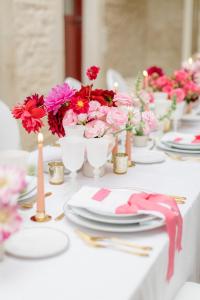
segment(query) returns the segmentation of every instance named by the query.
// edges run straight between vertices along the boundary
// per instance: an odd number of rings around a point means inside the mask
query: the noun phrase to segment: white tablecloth
[[[168,238],[164,229],[154,230],[149,232],[123,235],[127,239],[153,246],[153,251],[150,257],[143,258],[107,249],[96,249],[88,247],[74,233],[75,226],[65,219],[59,222],[52,221],[43,225],[32,223],[28,218],[34,214],[34,210],[23,212],[25,221],[24,226],[47,226],[59,228],[68,234],[71,242],[69,250],[60,256],[48,259],[34,261],[17,259],[7,256],[4,261],[0,263],[0,299],[5,300],[79,300],[172,300],[180,287],[188,279],[198,280],[200,263],[199,257],[200,249],[199,241],[200,217],[200,164],[196,162],[187,162],[175,161],[168,158],[166,163],[150,165],[138,165],[134,168],[129,169],[128,174],[122,176],[113,174],[110,170],[100,181],[102,186],[124,187],[137,186],[147,188],[157,192],[187,196],[187,203],[180,208],[184,218],[183,239],[183,251],[176,255],[174,276],[170,282],[166,282],[166,274],[168,259]],[[64,185],[56,186],[49,185],[46,177],[46,191],[52,191],[54,195],[46,200],[47,212],[55,217],[60,213],[65,202],[66,189],[69,180],[67,176]],[[79,183],[84,184],[92,184],[94,180],[82,177],[79,173]]]

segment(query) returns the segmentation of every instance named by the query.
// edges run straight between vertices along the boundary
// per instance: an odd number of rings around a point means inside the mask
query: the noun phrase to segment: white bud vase
[[[72,126],[64,126],[65,134],[66,137],[71,136],[76,136],[83,137],[85,128],[85,126],[81,125],[76,125]]]
[[[146,147],[148,142],[148,136],[134,136],[133,141],[134,146],[137,147]]]

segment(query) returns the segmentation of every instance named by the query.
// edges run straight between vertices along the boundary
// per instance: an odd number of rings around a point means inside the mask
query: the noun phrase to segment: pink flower
[[[178,103],[183,101],[185,97],[185,93],[183,89],[179,88],[175,89],[171,89],[173,90],[169,93],[169,95],[171,99],[175,96],[176,96],[176,100]]]
[[[92,67],[88,68],[86,74],[89,79],[90,80],[94,80],[96,79],[99,72],[100,68],[96,66],[90,66]]]
[[[64,104],[70,101],[70,100],[75,93],[75,90],[70,88],[70,86],[66,83],[62,84],[64,85],[58,85],[53,88],[52,89],[44,100],[45,105],[48,112],[53,111],[54,114],[56,114],[60,107]]]
[[[107,129],[108,128],[105,122],[100,120],[94,120],[86,124],[85,129],[85,137],[88,138],[102,137]]]
[[[128,95],[125,93],[119,93],[115,94],[115,95],[113,100],[117,106],[133,106],[133,101],[132,97]]]
[[[101,106],[99,102],[97,101],[90,101],[89,104],[89,112],[93,112],[98,110],[100,107]]]
[[[5,166],[1,166],[0,169],[0,202],[4,202],[5,203],[11,200],[12,200],[13,196],[17,196],[26,187],[25,172],[14,167]]]
[[[151,131],[156,129],[157,127],[157,120],[154,113],[151,111],[145,111],[143,112],[142,113],[142,119],[143,121],[149,129]]]
[[[172,92],[173,88],[171,84],[167,84],[169,85],[164,86],[162,90],[163,92],[168,94],[168,95]]]
[[[149,101],[152,100],[152,95],[148,92],[145,90],[141,90],[139,94],[140,98],[144,101],[143,102],[147,104],[151,102]]]
[[[111,107],[108,112],[106,118],[106,122],[110,125],[116,128],[117,128],[126,124],[128,120],[128,116],[127,115],[124,111],[120,110],[119,109],[115,107]]]
[[[147,71],[149,76],[153,76],[151,75],[156,76],[163,76],[164,74],[163,70],[159,67],[155,66],[152,66],[148,68]]]
[[[78,121],[77,114],[74,113],[72,109],[68,109],[70,110],[67,110],[64,116],[63,121],[63,126],[71,126],[76,125]]]
[[[184,90],[186,94],[190,93],[191,94],[196,94],[194,93],[198,94],[200,91],[199,87],[194,83],[194,82],[191,81],[187,82],[184,86]]]
[[[87,122],[88,115],[86,113],[82,113],[77,116],[78,120],[79,125],[81,123],[82,124]]]
[[[171,85],[170,79],[165,75],[162,76],[156,79],[155,83],[158,88],[162,88],[168,85]]]
[[[17,211],[17,205],[15,205],[8,203],[4,203],[0,201],[0,244],[2,243],[9,238],[12,234],[18,230],[22,221],[21,217],[20,216]]]
[[[174,72],[175,80],[179,82],[179,83],[183,85],[189,80],[190,74],[186,71],[182,69],[180,70],[178,70]]]

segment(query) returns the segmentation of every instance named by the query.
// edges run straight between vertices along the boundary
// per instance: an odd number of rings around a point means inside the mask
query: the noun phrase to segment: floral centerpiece
[[[20,192],[22,192],[26,186],[25,176],[24,172],[15,168],[10,167],[6,166],[2,166],[0,169],[0,260],[3,258],[4,246],[5,241],[14,233],[19,229],[22,220],[18,212],[17,208],[16,200]]]

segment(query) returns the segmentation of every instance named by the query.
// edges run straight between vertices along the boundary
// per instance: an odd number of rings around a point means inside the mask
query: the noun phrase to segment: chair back
[[[110,91],[111,90],[115,89],[115,85],[117,82],[117,91],[124,93],[128,93],[129,91],[128,85],[127,84],[125,80],[119,72],[115,70],[111,69],[110,68],[107,72],[106,78],[107,80],[107,87]]]
[[[65,84],[66,82],[70,87],[75,89],[78,90],[81,88],[81,82],[80,81],[76,79],[71,77],[67,77],[65,80]]]

